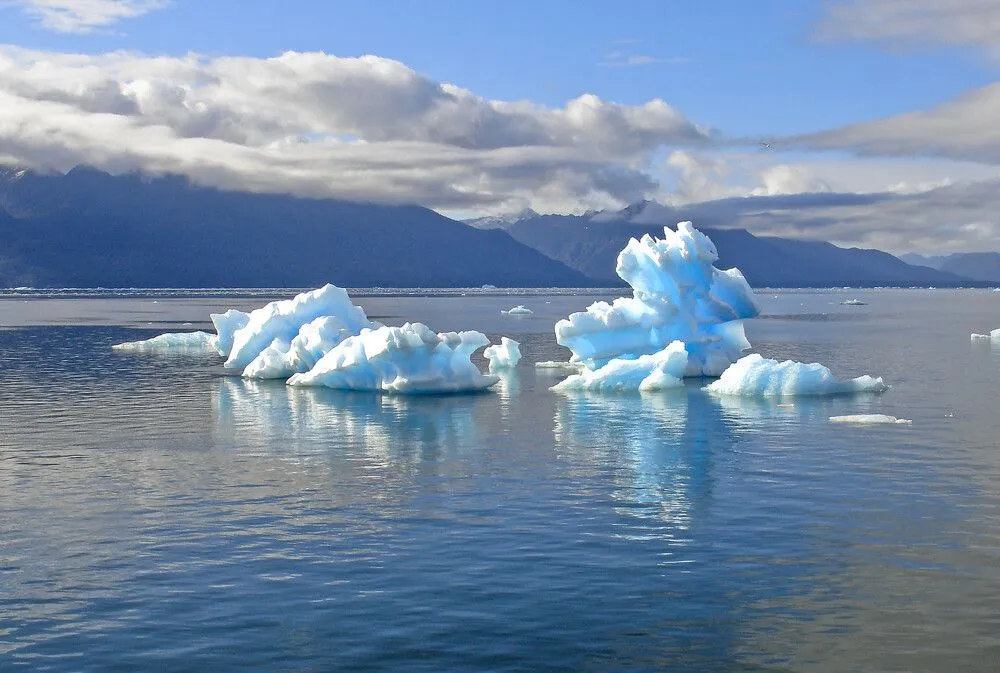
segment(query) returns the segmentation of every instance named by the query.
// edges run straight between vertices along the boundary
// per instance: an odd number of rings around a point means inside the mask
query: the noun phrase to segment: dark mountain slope
[[[591,282],[582,275],[520,243],[501,230],[479,231],[419,206],[394,206],[224,191],[194,185],[180,177],[145,178],[136,174],[115,176],[81,166],[64,175],[48,176],[17,170],[0,170],[0,285],[105,287],[308,287],[330,282],[345,286],[457,287],[489,283],[499,286],[585,286]]]

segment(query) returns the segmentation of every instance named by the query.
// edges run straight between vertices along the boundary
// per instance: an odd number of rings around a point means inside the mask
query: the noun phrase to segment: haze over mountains
[[[711,213],[696,205],[678,209],[644,201],[615,212],[591,212],[581,216],[541,215],[528,209],[512,217],[477,218],[466,225],[419,206],[396,206],[227,191],[198,186],[181,177],[114,176],[92,168],[79,166],[65,175],[43,175],[24,170],[0,169],[0,287],[308,287],[330,282],[349,287],[472,287],[488,284],[511,287],[570,287],[620,285],[614,271],[617,254],[631,236],[662,233],[663,225],[690,219],[716,242],[723,267],[738,266],[753,285],[799,287],[886,285],[963,285],[1000,279],[1000,255],[968,263],[968,256],[914,266],[879,250],[847,249],[823,242],[755,236],[746,230],[721,228]]]
[[[992,252],[985,252],[981,253],[956,253],[948,255],[934,256],[927,256],[916,254],[901,255],[901,259],[910,264],[920,265],[943,271],[954,273],[958,275],[976,280],[994,282],[1000,282],[1000,253]]]

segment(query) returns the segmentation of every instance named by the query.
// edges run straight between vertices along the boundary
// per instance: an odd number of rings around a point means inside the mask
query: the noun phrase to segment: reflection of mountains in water
[[[273,381],[254,381],[227,377],[219,379],[216,411],[220,433],[242,451],[269,455],[282,454],[287,458],[304,459],[318,456],[351,460],[360,458],[382,465],[401,460],[407,462],[430,459],[457,451],[474,443],[479,435],[477,416],[497,404],[493,395],[399,396],[344,392],[319,387],[297,388]]]

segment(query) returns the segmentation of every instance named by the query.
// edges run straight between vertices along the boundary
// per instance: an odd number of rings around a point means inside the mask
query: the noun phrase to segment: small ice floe
[[[494,372],[498,370],[514,368],[521,359],[520,344],[516,341],[505,337],[501,337],[501,343],[497,345],[490,345],[484,351],[484,355],[489,362],[489,368],[490,372]]]
[[[200,331],[195,332],[162,334],[146,340],[122,343],[111,346],[115,350],[145,353],[186,352],[199,351],[216,353],[216,335]]]
[[[868,305],[864,301],[857,299],[848,299],[840,302],[841,305],[850,306],[859,306]]]
[[[538,361],[534,366],[539,369],[566,369],[576,371],[583,369],[584,367],[581,363],[569,361]]]
[[[831,416],[828,420],[833,423],[858,424],[870,425],[871,424],[912,424],[912,420],[898,418],[894,416],[881,414],[857,414],[851,415]]]
[[[504,314],[513,315],[532,315],[533,311],[527,308],[523,305],[519,305],[509,309],[500,311]]]
[[[789,360],[782,362],[765,358],[758,354],[751,354],[740,359],[726,370],[719,379],[704,388],[708,392],[719,394],[766,397],[835,395],[857,393],[882,393],[889,389],[882,378],[875,378],[867,375],[844,381],[837,380],[828,368],[818,363],[806,364]]]

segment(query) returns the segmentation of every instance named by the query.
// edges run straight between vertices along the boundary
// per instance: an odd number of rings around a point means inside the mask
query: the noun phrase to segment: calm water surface
[[[209,311],[260,306],[267,297],[172,296],[0,297],[0,670],[65,671],[366,671],[610,671],[994,671],[1000,666],[1000,351],[967,335],[1000,326],[1000,292],[942,291],[769,292],[760,296],[765,315],[747,324],[755,350],[772,357],[824,362],[839,376],[883,375],[894,387],[884,396],[798,401],[793,405],[707,397],[695,383],[666,395],[563,395],[548,392],[559,376],[529,363],[567,357],[551,336],[554,321],[594,300],[585,295],[368,297],[359,300],[370,316],[391,324],[420,319],[440,331],[464,328],[519,339],[527,358],[492,394],[406,398],[290,388],[229,377],[217,358],[112,353],[111,344],[170,330],[206,328]],[[912,426],[851,427],[828,423],[829,415],[880,412],[913,419]],[[501,315],[499,309],[522,303],[536,311],[528,318]],[[854,296],[867,306],[840,306]]]

